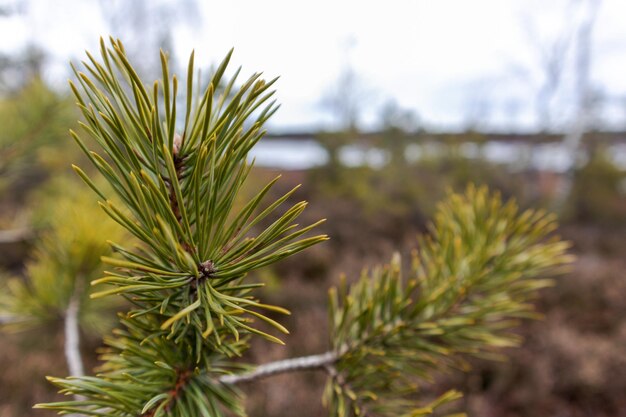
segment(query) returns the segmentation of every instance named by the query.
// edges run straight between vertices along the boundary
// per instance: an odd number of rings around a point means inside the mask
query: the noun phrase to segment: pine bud
[[[182,145],[182,137],[177,133],[175,133],[173,143],[173,154],[174,156],[178,156],[178,154]]]

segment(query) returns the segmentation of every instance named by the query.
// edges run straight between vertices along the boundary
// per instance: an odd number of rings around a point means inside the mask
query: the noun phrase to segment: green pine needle
[[[330,290],[330,317],[331,339],[336,351],[343,352],[336,366],[336,375],[329,380],[324,398],[334,416],[363,416],[365,409],[377,416],[418,415],[427,414],[437,405],[451,401],[457,396],[446,397],[422,410],[429,411],[416,414],[413,401],[404,400],[417,390],[419,380],[429,380],[434,373],[450,368],[466,368],[465,356],[494,357],[497,349],[519,345],[520,338],[510,331],[521,318],[535,317],[530,301],[538,289],[552,285],[545,277],[562,271],[573,259],[566,254],[569,244],[549,235],[557,228],[553,216],[537,211],[519,212],[513,200],[502,206],[499,195],[490,195],[486,189],[470,186],[464,194],[451,194],[438,208],[430,235],[419,239],[419,250],[414,253],[409,279],[402,279],[399,257],[395,257],[391,264],[365,275],[350,287]]]
[[[86,121],[83,127],[101,148],[98,152],[89,150],[78,134],[71,134],[116,193],[116,203],[99,189],[84,171],[75,166],[75,171],[105,202],[100,205],[111,217],[144,243],[141,253],[118,244],[113,246],[123,259],[103,258],[105,262],[115,267],[117,272],[95,282],[115,286],[98,292],[93,297],[121,294],[136,301],[137,313],[150,311],[157,297],[160,305],[167,298],[167,307],[160,310],[162,329],[170,329],[173,338],[180,336],[179,332],[198,332],[207,338],[214,333],[214,348],[221,349],[224,332],[206,331],[218,327],[234,336],[250,331],[248,323],[252,317],[260,318],[283,333],[283,326],[249,308],[252,302],[247,291],[238,290],[247,272],[276,262],[324,240],[326,236],[300,237],[315,225],[297,229],[294,222],[306,206],[304,202],[296,203],[264,230],[255,231],[262,219],[274,215],[291,193],[262,209],[264,197],[275,181],[271,182],[241,210],[234,204],[252,168],[247,161],[248,152],[264,134],[261,127],[275,108],[270,88],[274,80],[266,83],[256,73],[237,89],[235,76],[225,83],[224,77],[232,52],[228,54],[211,79],[200,99],[193,105],[193,53],[190,59],[184,125],[177,118],[177,79],[170,75],[166,54],[161,53],[163,79],[155,82],[152,92],[146,88],[127,58],[120,40],[112,40],[109,48],[101,41],[101,61],[90,55],[84,73],[75,69],[79,86],[71,84]]]
[[[274,201],[265,201],[276,177],[241,207],[237,200],[252,168],[247,155],[264,134],[263,124],[277,110],[270,88],[275,81],[264,82],[257,73],[242,83],[238,82],[239,69],[227,80],[226,71],[233,51],[229,52],[202,93],[195,95],[194,54],[190,55],[184,99],[178,102],[178,79],[170,73],[166,54],[161,53],[163,78],[147,88],[130,64],[120,41],[112,39],[108,48],[102,40],[99,60],[90,55],[71,86],[84,117],[83,130],[99,147],[93,152],[75,131],[70,134],[111,187],[103,190],[85,169],[73,168],[98,196],[103,210],[141,242],[136,247],[110,242],[115,255],[101,258],[114,269],[100,278],[90,277],[94,285],[104,285],[93,298],[121,294],[134,308],[120,317],[122,327],[106,339],[97,376],[49,378],[63,393],[76,399],[35,406],[91,416],[132,417],[245,415],[239,391],[223,375],[240,373],[247,367],[230,362],[247,351],[250,338],[259,336],[276,343],[283,343],[278,337],[256,327],[255,319],[270,325],[276,332],[287,334],[289,330],[268,314],[290,312],[255,299],[253,291],[261,285],[247,281],[248,272],[274,263],[327,239],[326,235],[308,236],[322,221],[299,227],[296,221],[307,205],[301,201],[283,209],[296,188]],[[442,370],[466,367],[465,356],[494,357],[501,347],[515,346],[521,341],[511,330],[522,319],[537,316],[529,302],[540,288],[550,285],[549,277],[569,263],[568,244],[550,235],[557,228],[553,216],[531,210],[520,213],[513,201],[505,204],[482,188],[469,187],[464,194],[452,194],[439,207],[428,236],[420,238],[408,279],[402,279],[399,255],[388,265],[364,274],[356,283],[331,289],[329,311],[332,351],[320,356],[333,358],[325,366],[330,375],[323,398],[332,416],[424,416],[461,397],[457,391],[448,391],[424,406],[416,406],[414,397],[421,384]]]

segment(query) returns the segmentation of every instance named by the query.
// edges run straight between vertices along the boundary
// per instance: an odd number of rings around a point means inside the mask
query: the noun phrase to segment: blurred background
[[[197,66],[207,73],[235,46],[233,61],[246,75],[261,70],[268,79],[280,75],[277,87],[281,109],[268,126],[268,134],[252,152],[257,161],[250,193],[279,172],[285,173],[274,191],[276,196],[298,183],[304,185],[294,198],[311,201],[303,221],[329,218],[324,228],[332,240],[260,273],[255,278],[269,283],[262,297],[294,312],[285,322],[291,333],[284,348],[255,342],[248,359],[257,363],[326,351],[326,291],[342,273],[354,278],[365,268],[387,261],[395,250],[408,255],[446,189],[463,189],[468,182],[488,185],[525,207],[541,207],[559,213],[561,235],[571,241],[578,259],[572,270],[536,300],[545,319],[525,324],[519,330],[526,340],[522,348],[506,351],[511,360],[499,363],[474,362],[470,373],[443,375],[416,396],[426,396],[456,386],[467,394],[458,406],[471,416],[626,417],[626,133],[626,4],[623,0],[422,0],[293,2],[285,0],[215,2],[195,0],[168,1],[156,0],[0,0],[0,392],[0,417],[53,415],[30,407],[35,403],[59,398],[43,376],[70,373],[64,351],[70,307],[78,305],[82,358],[87,373],[97,365],[96,350],[113,325],[119,305],[89,303],[87,282],[103,272],[98,258],[108,252],[104,239],[129,239],[99,210],[89,190],[71,173],[70,163],[88,166],[67,133],[80,119],[66,82],[73,77],[69,62],[80,63],[86,49],[97,55],[99,37],[111,35],[122,39],[133,63],[147,81],[160,77],[159,47],[165,49],[178,73],[184,75],[189,53],[195,48]],[[320,400],[324,374],[310,373],[274,377],[245,387],[250,416],[324,416]]]

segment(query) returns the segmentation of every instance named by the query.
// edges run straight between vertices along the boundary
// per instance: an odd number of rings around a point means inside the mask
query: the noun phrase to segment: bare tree
[[[598,12],[601,6],[602,0],[576,0],[575,3],[582,3],[583,13],[576,35],[575,72],[575,88],[576,106],[573,123],[562,141],[562,146],[567,158],[569,165],[561,183],[556,192],[554,202],[555,209],[560,210],[569,197],[573,184],[575,168],[580,159],[580,149],[584,135],[589,130],[594,104],[598,103],[594,98],[593,88],[590,81],[592,68],[593,49],[592,44],[593,32],[597,19]]]
[[[373,95],[372,91],[367,88],[362,78],[358,75],[351,62],[351,52],[357,42],[355,38],[349,37],[344,41],[342,46],[344,59],[341,71],[335,82],[327,88],[320,101],[321,108],[332,116],[337,126],[338,130],[345,132],[356,132],[363,112],[366,104],[371,101]]]
[[[401,168],[405,167],[406,163],[405,151],[411,137],[419,130],[420,126],[419,116],[413,110],[402,108],[393,100],[389,100],[381,108],[380,113],[382,132],[383,147],[390,151],[391,161],[392,166]]]
[[[572,25],[571,19],[565,24],[562,30],[551,39],[542,38],[532,20],[525,16],[522,25],[530,44],[535,52],[536,64],[539,70],[540,82],[534,98],[534,109],[538,126],[543,131],[551,130],[554,126],[552,110],[552,103],[561,86],[567,64],[568,55],[574,39],[575,29]],[[566,9],[565,17],[570,14]]]
[[[17,53],[10,54],[0,53],[0,94],[8,94],[15,93],[23,88],[27,84],[33,80],[42,78],[46,66],[49,62],[49,57],[43,48],[31,42],[23,49]]]
[[[161,64],[159,58],[153,54],[147,54],[144,52],[162,49],[169,54],[171,63],[175,63],[173,29],[178,25],[184,24],[190,27],[200,27],[201,14],[196,0],[184,0],[176,2],[169,2],[150,0],[99,0],[102,15],[110,27],[112,36],[124,39],[126,49],[129,56],[139,58],[132,60],[137,63],[139,72],[150,78],[158,77],[161,70]]]
[[[551,22],[552,35],[547,35],[537,27],[537,22],[528,16],[522,19],[522,24],[535,59],[532,65],[512,65],[514,75],[526,84],[536,85],[533,101],[533,105],[537,127],[544,132],[561,130],[566,132],[560,145],[567,161],[566,171],[561,183],[555,191],[553,201],[554,209],[558,211],[568,199],[572,186],[574,169],[580,160],[580,148],[584,134],[589,130],[601,100],[598,90],[594,91],[590,79],[593,58],[592,38],[602,0],[567,0],[561,12],[561,22]],[[558,108],[561,112],[560,116],[554,111]],[[554,106],[555,102],[560,103],[558,107]],[[529,158],[533,158],[531,149]]]
[[[535,104],[537,119],[541,130],[549,130],[552,126],[553,121],[552,118],[551,104],[555,94],[560,86],[566,59],[567,50],[569,49],[570,39],[567,35],[558,38],[544,50],[541,59],[541,64],[543,68],[544,80],[535,97]]]
[[[344,145],[356,142],[358,135],[359,123],[365,104],[372,98],[372,93],[365,87],[363,82],[354,69],[350,61],[350,51],[356,43],[355,38],[348,38],[343,45],[345,62],[337,79],[327,90],[321,98],[320,103],[321,108],[333,118],[335,123],[335,132],[317,134],[318,142],[323,146],[328,155],[328,161],[325,171],[329,178],[337,178],[342,167],[339,154]]]
[[[321,100],[322,107],[334,118],[340,131],[356,131],[357,129],[362,109],[362,102],[366,95],[358,76],[352,67],[349,66],[343,69],[335,83],[326,93]]]
[[[594,95],[588,82],[588,77],[590,61],[591,38],[601,0],[567,0],[559,12],[560,18],[551,20],[550,26],[539,27],[536,16],[526,15],[521,18],[521,26],[526,36],[533,61],[528,64],[514,64],[509,66],[509,74],[527,84],[536,84],[533,102],[535,117],[538,128],[543,131],[562,129],[564,120],[568,126],[572,120],[577,120],[581,110],[581,101],[587,101],[587,114]],[[555,100],[572,103],[571,96],[575,97],[573,106],[569,106],[564,119],[556,117],[554,104]],[[551,34],[545,34],[547,29],[551,29]],[[574,83],[570,82],[573,75]],[[588,96],[584,100],[581,96]],[[558,106],[563,108],[568,106]]]
[[[475,88],[470,88],[470,92],[465,101],[465,108],[467,109],[465,113],[465,128],[469,131],[478,131],[487,128],[488,122],[494,110],[494,103],[489,95],[485,86],[475,85]]]

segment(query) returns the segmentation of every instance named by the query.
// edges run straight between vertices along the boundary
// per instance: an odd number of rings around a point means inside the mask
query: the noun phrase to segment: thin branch
[[[341,354],[335,351],[328,351],[326,353],[289,359],[272,362],[259,366],[250,372],[234,375],[225,375],[218,379],[221,383],[234,385],[239,383],[252,381],[283,373],[325,368],[334,363],[340,358]]]
[[[78,326],[78,316],[80,308],[78,297],[74,293],[65,311],[65,358],[71,376],[85,376],[85,370],[83,366],[83,360],[80,354],[80,330]],[[87,399],[85,396],[74,394],[74,400],[79,401],[83,401]],[[69,417],[79,417],[79,414],[69,414]]]
[[[6,325],[16,323],[22,320],[12,315],[0,315],[0,325]]]
[[[64,347],[65,355],[70,375],[77,377],[84,376],[84,368],[80,350],[79,321],[78,323],[79,307],[79,302],[76,296],[73,296],[70,300],[67,310],[66,309],[64,324],[65,332]],[[80,401],[85,400],[85,397],[76,394],[74,397],[76,401]]]
[[[5,230],[0,230],[0,244],[6,244],[17,243],[29,240],[34,234],[32,230],[27,228],[21,228],[17,229]]]
[[[84,376],[84,369],[80,352],[79,326],[78,323],[79,303],[76,297],[71,297],[65,316],[65,353],[70,375],[75,376]]]

